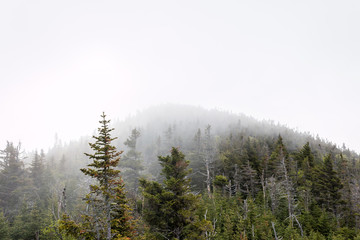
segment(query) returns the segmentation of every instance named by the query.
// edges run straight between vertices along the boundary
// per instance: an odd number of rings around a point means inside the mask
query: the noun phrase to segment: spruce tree
[[[51,174],[50,173],[49,171],[46,171],[44,161],[45,163],[45,155],[42,149],[40,154],[36,151],[34,155],[34,157],[31,163],[30,171],[31,187],[32,190],[30,195],[31,197],[31,201],[36,204],[44,208],[47,206],[50,195],[49,190],[49,181],[51,181],[50,176],[46,176]]]
[[[333,212],[336,217],[338,206],[342,203],[341,198],[341,193],[340,191],[343,187],[342,183],[338,176],[337,172],[333,169],[332,160],[332,156],[333,155],[329,154],[325,157],[323,166],[315,170],[314,180],[312,188],[313,195],[317,201],[317,203],[328,211]]]
[[[103,112],[101,116],[102,120],[100,122],[101,126],[98,130],[98,136],[93,136],[95,143],[89,143],[90,147],[94,150],[94,154],[85,153],[93,162],[88,165],[89,168],[80,169],[85,174],[96,180],[96,184],[90,185],[90,192],[85,198],[90,210],[90,211],[82,216],[84,220],[80,225],[70,220],[67,215],[62,222],[61,230],[65,230],[69,234],[79,238],[92,239],[126,239],[133,236],[133,227],[129,213],[130,209],[127,204],[127,200],[125,194],[124,185],[120,175],[120,171],[115,169],[119,162],[121,153],[110,143],[117,138],[111,138],[111,133],[114,129],[109,127],[110,120],[106,120],[106,116]]]
[[[300,151],[298,155],[297,156],[298,163],[299,167],[302,167],[304,163],[308,165],[308,167],[313,168],[314,166],[314,156],[311,151],[311,149],[309,143],[310,142],[307,142]],[[306,163],[303,162],[306,160]]]
[[[144,168],[142,164],[142,156],[141,152],[137,151],[137,142],[140,135],[140,131],[134,128],[131,133],[131,134],[124,143],[128,148],[128,150],[125,155],[120,162],[119,165],[122,169],[124,179],[126,183],[126,187],[133,197],[136,198],[138,191],[138,182],[140,175],[140,173]]]
[[[159,160],[162,167],[162,174],[165,178],[163,184],[157,182],[153,182],[142,179],[140,183],[143,189],[143,193],[145,200],[145,206],[143,216],[145,221],[150,227],[149,235],[146,237],[158,239],[201,239],[205,227],[210,223],[206,220],[200,221],[195,215],[195,211],[199,202],[199,197],[190,192],[190,179],[187,177],[190,171],[187,169],[189,162],[185,160],[185,156],[176,148],[172,148],[171,155],[164,157],[159,156]]]
[[[0,151],[0,159],[3,159],[0,162],[1,169],[0,174],[0,192],[8,194],[0,194],[0,208],[4,209],[4,214],[11,223],[18,212],[20,208],[21,204],[22,192],[26,185],[25,179],[25,175],[24,164],[22,160],[21,153],[21,144],[16,146],[11,142],[7,142],[7,146],[4,150]]]
[[[312,183],[314,179],[313,175],[314,169],[314,156],[311,151],[311,149],[308,142],[303,146],[303,147],[295,156],[297,163],[298,166],[296,178],[297,188],[301,201],[302,204],[306,212],[307,211],[308,211],[312,199],[311,190]]]
[[[192,180],[191,184],[194,190],[201,191],[206,187],[206,183],[204,177],[203,170],[204,166],[203,162],[204,158],[203,147],[203,138],[202,133],[200,129],[198,129],[194,135],[194,136],[191,142],[191,150],[188,154],[187,156],[190,161],[190,165],[189,165],[193,170],[194,168],[194,172],[199,172],[199,174],[195,174],[192,176]]]
[[[355,218],[354,214],[351,213],[351,209],[354,209],[354,207],[351,200],[352,197],[351,184],[354,180],[353,179],[354,176],[350,173],[350,171],[347,158],[343,154],[339,154],[337,157],[339,161],[338,174],[342,184],[343,184],[343,188],[340,191],[340,192],[342,196],[342,200],[344,205],[342,211],[342,216],[343,222],[347,226],[355,227]]]
[[[289,162],[288,155],[288,153],[283,141],[282,137],[279,135],[277,140],[276,143],[275,148],[270,156],[267,168],[265,170],[265,174],[267,178],[274,176],[278,178],[281,175],[282,171],[282,167],[278,167],[281,166],[281,162],[282,158],[285,158],[285,162],[287,167]],[[279,173],[279,168],[280,169],[280,175]]]
[[[42,213],[40,208],[35,205],[31,206],[26,202],[24,201],[19,213],[15,218],[11,230],[11,235],[12,239],[22,239],[26,240],[35,239],[39,239],[41,230],[44,227],[46,219],[44,214]]]
[[[10,229],[8,221],[4,215],[2,210],[0,210],[0,239],[5,240],[9,240],[10,238]]]

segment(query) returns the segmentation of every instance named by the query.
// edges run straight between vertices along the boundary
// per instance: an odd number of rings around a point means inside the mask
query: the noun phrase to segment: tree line
[[[232,130],[226,135],[214,135],[210,125],[197,129],[190,140],[184,142],[173,126],[167,128],[162,139],[158,137],[146,150],[148,155],[157,155],[157,161],[144,161],[144,153],[137,147],[142,135],[139,129],[133,128],[124,143],[127,152],[117,151],[110,122],[103,113],[97,133],[90,144],[90,152],[86,153],[86,166],[77,169],[80,174],[72,175],[74,163],[64,155],[56,162],[42,151],[33,153],[30,166],[25,167],[21,146],[9,142],[1,154],[0,195],[0,239],[179,239],[360,239],[359,199],[360,193],[359,157],[346,149],[326,148],[312,139],[297,149],[286,147],[295,144],[279,135],[271,137],[249,134],[248,129]],[[164,155],[164,148],[168,148],[169,153]]]

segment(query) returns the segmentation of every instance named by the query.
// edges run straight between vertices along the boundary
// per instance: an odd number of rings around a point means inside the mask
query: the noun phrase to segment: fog
[[[22,141],[24,149],[47,148],[54,144],[55,135],[66,141],[91,134],[98,125],[99,116],[103,110],[113,119],[123,119],[151,106],[166,103],[179,103],[246,114],[259,119],[271,119],[293,128],[317,134],[340,145],[344,142],[350,148],[360,152],[358,124],[360,117],[358,109],[360,78],[360,33],[358,28],[360,3],[356,1],[303,1],[299,2],[279,1],[254,1],[250,2],[228,1],[183,1],[179,2],[159,1],[63,1],[59,2],[41,1],[1,1],[0,6],[0,79],[1,83],[0,104],[1,113],[0,126],[0,148],[4,148],[6,141]]]

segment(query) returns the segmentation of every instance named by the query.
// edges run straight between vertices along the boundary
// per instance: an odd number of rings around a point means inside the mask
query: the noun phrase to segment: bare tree
[[[247,195],[251,195],[252,198],[254,198],[257,189],[256,188],[257,183],[258,185],[257,173],[250,165],[250,163],[248,159],[247,162],[243,165],[241,170],[240,171],[241,186],[241,190],[247,194]]]
[[[204,150],[204,161],[206,173],[206,181],[205,179],[207,190],[209,197],[211,197],[211,170],[214,159],[214,147],[212,138],[211,133],[211,127],[210,125],[207,125],[206,129],[205,127]]]
[[[285,191],[288,204],[288,212],[290,224],[291,227],[293,227],[293,217],[294,207],[293,186],[292,182],[289,177],[289,176],[285,162],[285,158],[283,155],[281,158],[281,165],[283,172],[283,186]]]
[[[281,184],[274,178],[276,177],[271,176],[271,177],[267,179],[266,186],[266,187],[269,191],[269,195],[271,202],[271,210],[273,214],[274,214],[279,205],[279,196],[283,195],[282,193]]]

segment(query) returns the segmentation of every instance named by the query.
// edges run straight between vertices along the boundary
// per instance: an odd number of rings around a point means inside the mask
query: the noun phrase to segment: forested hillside
[[[75,141],[63,144],[59,139],[47,153],[41,150],[31,153],[25,153],[20,145],[9,142],[1,152],[0,197],[0,239],[308,239],[360,239],[360,156],[344,146],[339,146],[308,133],[302,133],[271,121],[258,121],[250,117],[217,110],[206,110],[199,107],[171,105],[153,107],[122,120],[107,121],[102,115],[100,126],[94,122],[94,138],[82,135]]]

